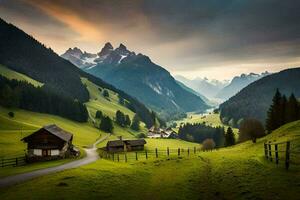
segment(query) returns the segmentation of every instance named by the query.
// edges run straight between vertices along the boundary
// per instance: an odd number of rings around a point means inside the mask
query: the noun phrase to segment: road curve
[[[74,168],[91,163],[99,159],[99,154],[98,156],[96,145],[102,141],[108,138],[110,135],[105,136],[99,139],[93,144],[91,148],[88,148],[84,149],[86,153],[86,157],[82,158],[83,159],[73,161],[65,164],[54,167],[47,168],[34,171],[16,175],[5,177],[1,179],[0,180],[0,188],[5,187],[16,184],[22,182],[41,176],[56,172],[62,171],[66,169],[70,169]]]

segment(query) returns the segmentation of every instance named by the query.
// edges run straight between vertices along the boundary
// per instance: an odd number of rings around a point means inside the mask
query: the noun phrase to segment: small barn
[[[108,141],[106,146],[106,150],[110,152],[117,152],[128,151],[132,151],[143,150],[146,143],[147,142],[143,139],[127,140],[123,140],[122,138],[118,140]]]
[[[23,142],[27,143],[27,157],[29,161],[48,160],[63,158],[70,156],[71,154],[75,154],[79,153],[73,149],[72,141],[74,135],[62,129],[54,124],[51,125],[48,125],[43,127],[30,135],[22,139]]]

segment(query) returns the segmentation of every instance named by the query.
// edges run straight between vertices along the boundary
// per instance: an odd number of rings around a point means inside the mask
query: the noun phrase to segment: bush
[[[104,97],[108,98],[109,96],[109,92],[107,90],[103,90],[103,93],[102,93]]]
[[[97,110],[95,116],[95,118],[100,119],[104,116],[103,115],[101,111]]]
[[[137,136],[137,138],[147,138],[147,135],[144,133],[139,133]]]
[[[205,139],[202,144],[202,149],[205,150],[210,150],[214,149],[216,145],[213,139],[209,138],[207,139]]]
[[[9,117],[13,118],[14,116],[14,112],[9,112],[8,115]]]
[[[253,119],[245,119],[241,124],[239,131],[239,141],[244,141],[252,139],[253,143],[256,143],[256,139],[261,137],[265,136],[265,132],[264,128],[262,124],[259,120]]]
[[[107,116],[103,117],[101,121],[100,126],[99,128],[104,131],[110,133],[112,133],[113,128],[113,124],[111,119]]]

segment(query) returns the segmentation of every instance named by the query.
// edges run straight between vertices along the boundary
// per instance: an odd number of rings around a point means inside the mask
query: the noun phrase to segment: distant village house
[[[166,138],[173,139],[178,138],[178,134],[173,130],[171,128],[163,129],[153,126],[149,129],[147,136],[149,138]]]
[[[53,124],[49,125],[43,127],[37,131],[26,137],[21,140],[27,144],[27,159],[30,161],[51,160],[56,159],[63,158],[67,157],[71,155],[78,155],[79,151],[74,149],[72,143],[73,138],[73,134],[70,133]]]

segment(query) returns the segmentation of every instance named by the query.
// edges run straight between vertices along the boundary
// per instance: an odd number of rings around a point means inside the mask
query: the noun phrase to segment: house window
[[[49,155],[54,156],[58,156],[59,154],[59,150],[55,149],[53,149],[52,151],[51,149],[51,154]]]
[[[37,156],[41,156],[42,154],[42,150],[40,149],[33,149],[33,154]]]

